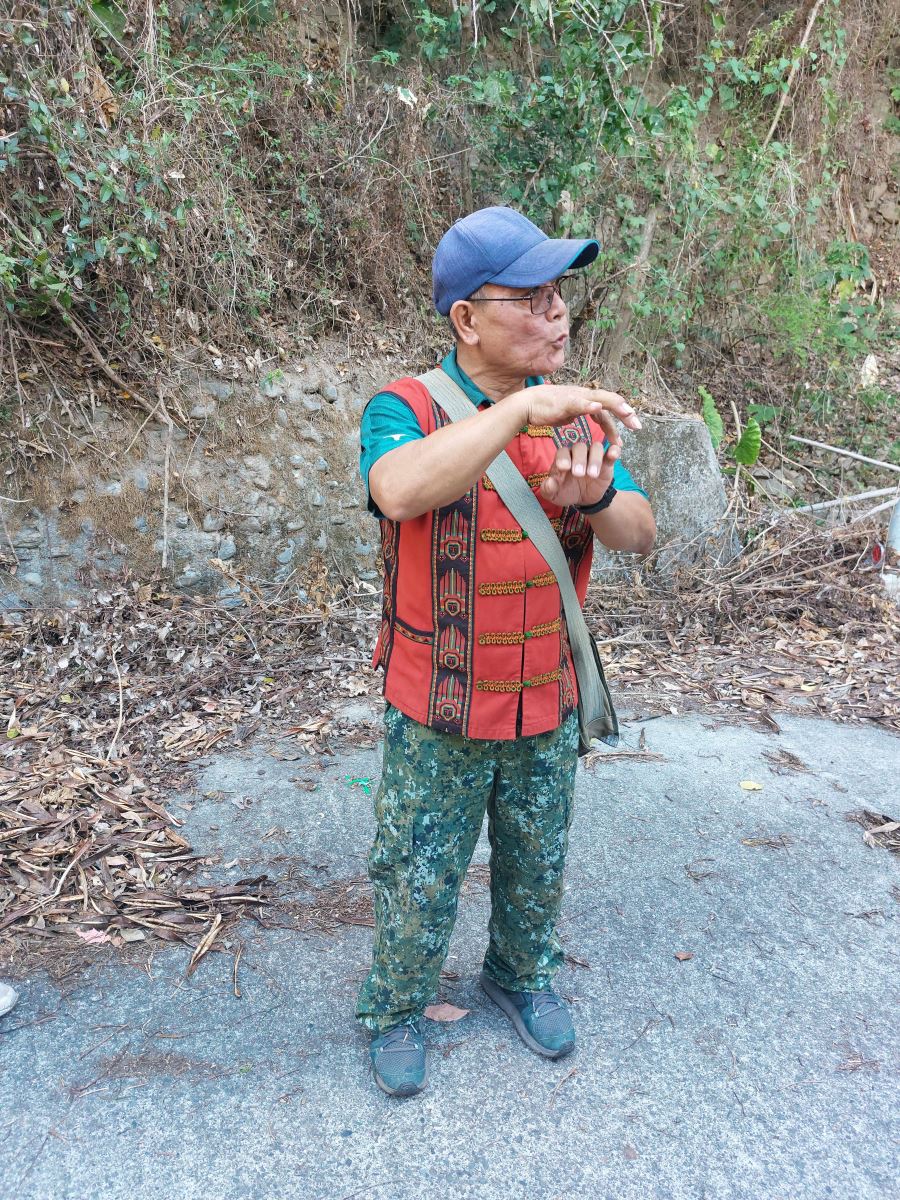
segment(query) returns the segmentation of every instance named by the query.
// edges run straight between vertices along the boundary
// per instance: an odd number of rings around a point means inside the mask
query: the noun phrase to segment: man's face
[[[478,349],[486,364],[527,377],[533,375],[548,376],[563,365],[568,337],[568,310],[558,290],[554,290],[554,281],[549,281],[540,288],[513,288],[487,283],[479,293],[485,302],[469,301],[472,306],[472,327],[478,334]],[[551,304],[545,312],[540,311],[549,299]],[[538,291],[530,303],[528,295]]]

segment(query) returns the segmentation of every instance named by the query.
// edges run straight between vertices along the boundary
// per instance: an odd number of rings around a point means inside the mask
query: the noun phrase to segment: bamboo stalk
[[[808,512],[824,510],[863,500],[898,495],[898,487],[880,488],[834,499],[795,507],[794,511],[801,512]]]
[[[826,450],[841,456],[847,457],[892,471],[900,473],[900,466],[896,465],[841,448],[795,435],[788,435],[790,440]]]

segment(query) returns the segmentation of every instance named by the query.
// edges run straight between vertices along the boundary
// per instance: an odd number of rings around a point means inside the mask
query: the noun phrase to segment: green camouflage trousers
[[[372,968],[359,993],[356,1016],[365,1027],[379,1034],[420,1015],[436,993],[455,920],[459,893],[487,811],[491,852],[491,914],[485,968],[495,981],[508,990],[546,990],[561,964],[562,953],[555,929],[562,901],[564,867],[572,816],[578,740],[577,715],[553,732],[510,740],[475,740],[436,731],[409,718],[390,705],[386,708],[383,774],[375,800],[376,834],[367,864],[374,889],[375,927]]]

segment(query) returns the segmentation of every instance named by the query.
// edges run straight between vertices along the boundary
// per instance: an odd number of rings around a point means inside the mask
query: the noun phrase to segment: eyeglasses
[[[508,297],[469,297],[470,302],[517,302],[528,301],[532,315],[543,315],[550,310],[557,295],[566,303],[566,298],[563,292],[563,287],[568,293],[568,286],[574,275],[563,275],[553,283],[543,284],[522,296]]]

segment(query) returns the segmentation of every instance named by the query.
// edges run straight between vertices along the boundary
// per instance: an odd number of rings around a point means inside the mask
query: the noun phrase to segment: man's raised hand
[[[541,384],[523,390],[514,396],[524,403],[528,424],[558,426],[567,424],[580,416],[589,416],[601,426],[611,445],[620,445],[621,441],[614,418],[630,429],[637,430],[642,426],[631,405],[619,394],[603,390],[569,385]]]

